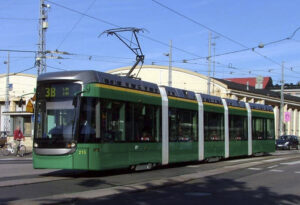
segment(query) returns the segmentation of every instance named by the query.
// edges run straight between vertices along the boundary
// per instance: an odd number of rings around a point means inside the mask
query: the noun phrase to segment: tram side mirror
[[[73,96],[73,100],[72,105],[75,107],[77,107],[78,102],[80,98],[81,93],[84,93],[86,91],[81,91],[77,93],[76,93],[74,97]]]

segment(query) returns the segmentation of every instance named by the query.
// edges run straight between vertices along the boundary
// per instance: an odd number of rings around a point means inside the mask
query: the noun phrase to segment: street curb
[[[18,158],[0,158],[0,161],[32,161],[32,158],[25,158],[22,157]]]

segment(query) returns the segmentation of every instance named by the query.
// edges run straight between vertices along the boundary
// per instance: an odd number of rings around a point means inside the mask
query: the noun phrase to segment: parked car
[[[276,141],[276,149],[286,149],[290,150],[292,148],[296,148],[298,150],[299,141],[297,136],[293,135],[283,135],[279,137]]]

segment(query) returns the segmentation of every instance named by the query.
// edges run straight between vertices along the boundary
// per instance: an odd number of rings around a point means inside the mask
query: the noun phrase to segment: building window
[[[26,116],[25,118],[24,116],[24,121],[23,132],[24,136],[31,136],[32,134],[32,129],[31,116]]]
[[[10,116],[10,135],[13,135],[14,130],[19,126],[20,129],[25,137],[31,137],[32,135],[32,127],[31,116]]]

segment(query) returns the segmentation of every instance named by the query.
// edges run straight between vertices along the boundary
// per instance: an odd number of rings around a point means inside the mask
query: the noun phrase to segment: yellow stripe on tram
[[[168,96],[169,99],[181,101],[190,103],[194,103],[197,104],[198,102],[196,100],[186,99],[176,97]]]
[[[208,105],[218,107],[222,107],[223,108],[224,107],[223,104],[216,104],[207,102],[203,102],[204,105]]]
[[[160,94],[152,93],[144,91],[136,90],[131,89],[127,88],[118,87],[109,85],[99,84],[95,84],[96,88],[97,87],[108,89],[119,91],[133,93],[138,94],[151,96],[156,97],[160,97]]]
[[[252,112],[258,112],[262,113],[273,114],[273,112],[271,111],[266,111],[254,109],[252,109]]]

